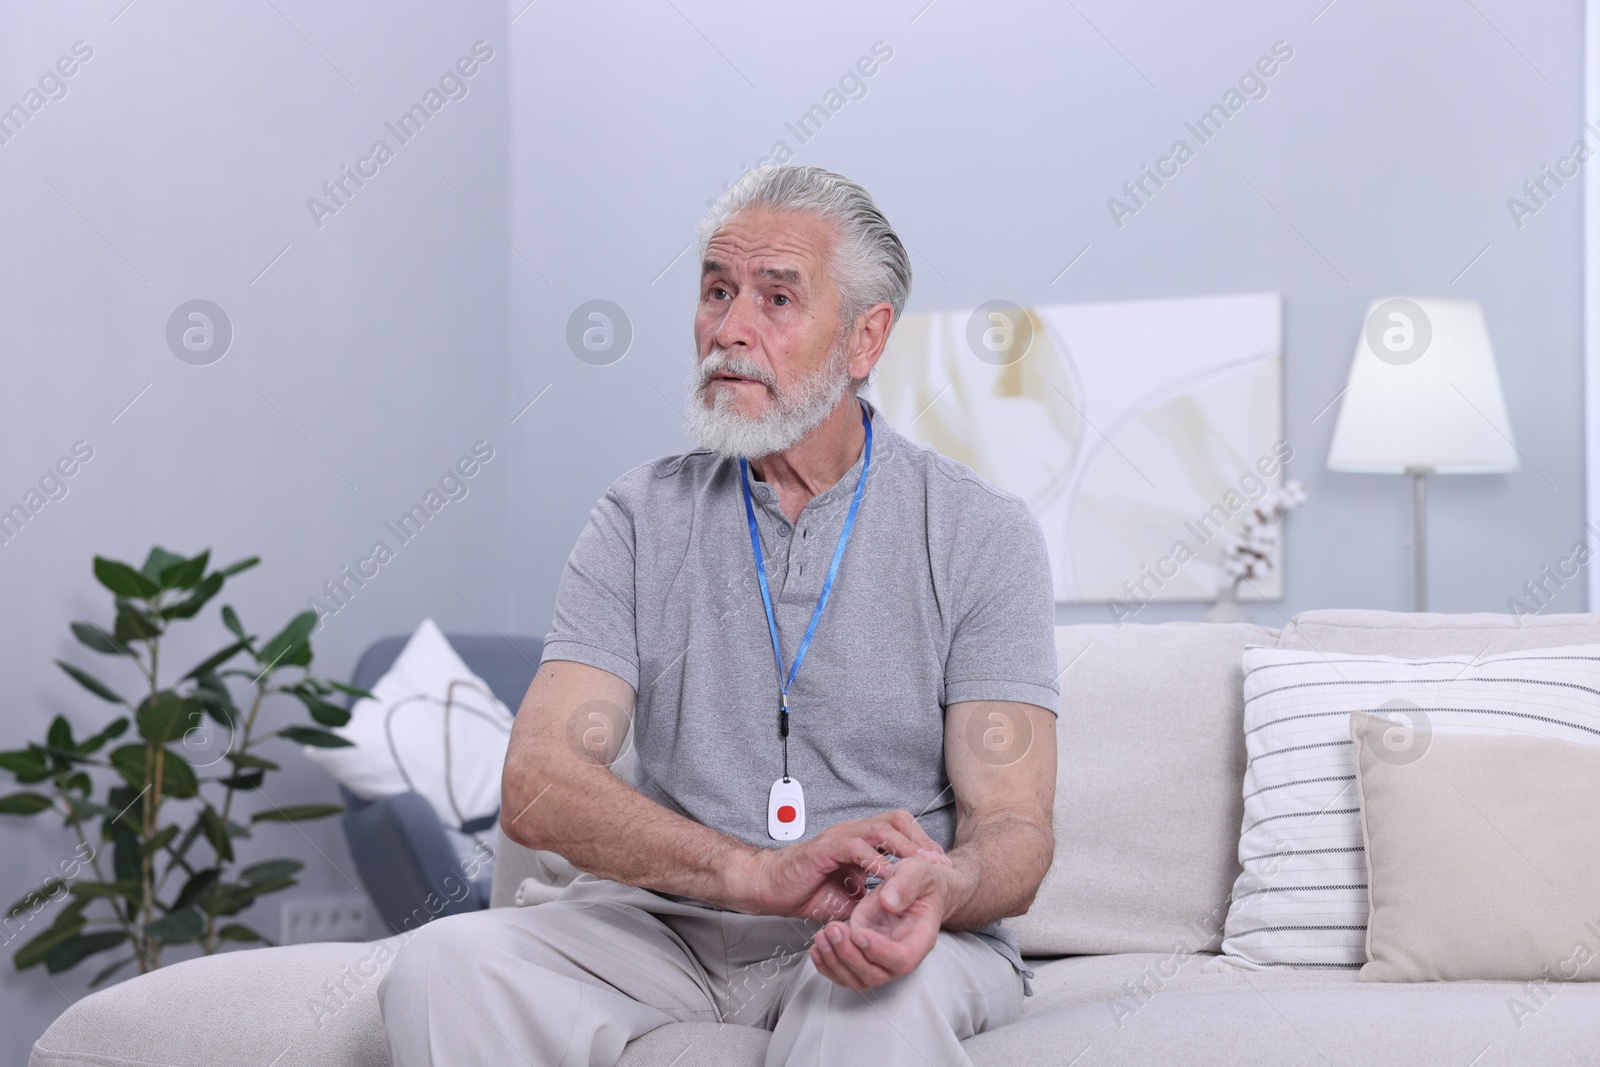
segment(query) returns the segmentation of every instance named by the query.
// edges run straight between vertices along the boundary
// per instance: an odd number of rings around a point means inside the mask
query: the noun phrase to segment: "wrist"
[[[931,865],[940,888],[943,915],[942,922],[947,923],[960,913],[977,893],[978,873],[969,869],[958,859],[952,859],[950,863]]]
[[[755,848],[738,842],[722,852],[717,871],[718,901],[735,911],[747,914],[761,914],[761,867],[767,850]]]

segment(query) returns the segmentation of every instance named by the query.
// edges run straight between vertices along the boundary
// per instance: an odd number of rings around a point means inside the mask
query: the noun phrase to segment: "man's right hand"
[[[832,825],[810,839],[778,849],[758,849],[740,855],[729,864],[726,879],[726,897],[738,911],[750,914],[780,915],[824,922],[847,919],[858,900],[865,896],[867,875],[886,877],[892,867],[888,856],[908,857],[927,852],[943,857],[943,849],[927,834],[908,811],[900,809]]]

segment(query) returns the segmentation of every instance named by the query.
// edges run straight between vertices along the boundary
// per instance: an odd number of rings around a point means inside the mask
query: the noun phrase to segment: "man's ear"
[[[891,330],[894,314],[892,305],[881,302],[858,315],[852,328],[852,339],[849,372],[852,379],[865,379],[881,357]]]

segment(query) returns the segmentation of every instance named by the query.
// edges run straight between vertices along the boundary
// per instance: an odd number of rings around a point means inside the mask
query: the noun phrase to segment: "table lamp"
[[[1415,611],[1427,611],[1426,550],[1426,479],[1429,474],[1498,473],[1516,469],[1518,456],[1482,310],[1475,301],[1425,298],[1384,298],[1371,305],[1358,343],[1339,412],[1328,459],[1330,471],[1411,474],[1414,481],[1414,517]]]

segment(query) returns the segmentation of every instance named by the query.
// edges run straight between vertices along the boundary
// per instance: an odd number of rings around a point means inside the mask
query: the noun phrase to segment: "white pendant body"
[[[804,797],[800,783],[792,778],[781,778],[773,783],[769,795],[768,829],[771,838],[782,841],[796,840],[804,835],[806,823]]]

